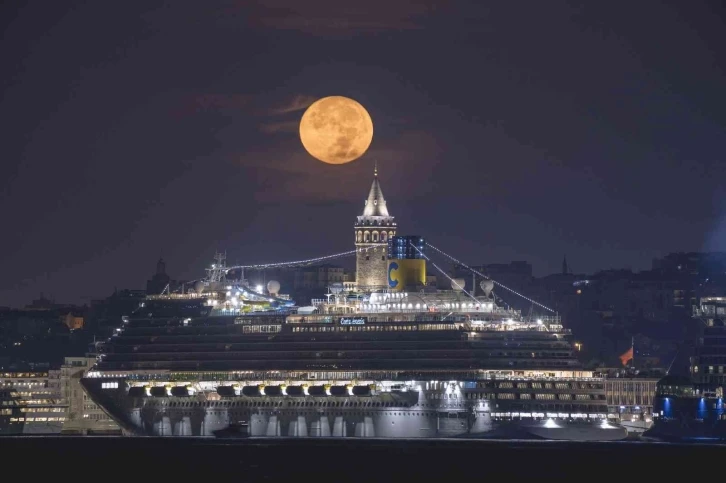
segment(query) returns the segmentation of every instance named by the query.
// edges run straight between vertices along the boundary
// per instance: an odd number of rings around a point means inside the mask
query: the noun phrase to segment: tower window
[[[368,255],[366,255],[366,260],[370,260],[370,256]]]
[[[385,260],[386,259],[385,255],[380,258],[383,260]]]

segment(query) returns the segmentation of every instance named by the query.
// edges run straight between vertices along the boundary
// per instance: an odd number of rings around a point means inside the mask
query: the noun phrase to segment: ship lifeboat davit
[[[338,397],[343,396],[347,396],[352,395],[352,385],[337,385],[333,386],[330,386],[329,393],[332,396],[336,396]]]
[[[295,386],[286,386],[286,395],[295,397],[299,397],[308,395],[307,386],[305,385],[299,385]]]
[[[194,388],[190,385],[179,385],[171,388],[170,392],[172,396],[179,397],[184,397],[193,396],[195,392]]]
[[[311,386],[307,388],[307,392],[309,396],[324,397],[330,395],[329,391],[330,385],[321,385],[319,386]]]
[[[166,397],[170,395],[169,387],[165,386],[154,386],[150,388],[150,395],[154,397]]]
[[[151,396],[150,389],[148,386],[134,386],[129,388],[128,396],[131,397],[141,398]]]
[[[264,394],[265,385],[251,385],[249,386],[244,386],[242,389],[242,395],[250,397],[260,396]]]
[[[217,392],[219,396],[226,397],[232,397],[240,395],[242,390],[241,386],[237,384],[231,385],[223,385],[217,386]]]
[[[352,395],[362,397],[371,396],[375,388],[374,383],[369,385],[357,385],[352,387]]]

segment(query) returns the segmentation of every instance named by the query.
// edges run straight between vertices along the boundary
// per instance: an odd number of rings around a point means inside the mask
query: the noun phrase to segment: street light
[[[578,351],[581,351],[582,343],[578,342],[574,342],[576,343],[574,344]]]

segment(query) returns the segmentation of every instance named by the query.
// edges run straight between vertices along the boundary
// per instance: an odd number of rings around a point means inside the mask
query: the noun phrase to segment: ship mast
[[[227,269],[226,264],[226,253],[216,252],[214,259],[215,263],[212,264],[211,267],[206,269],[208,273],[208,280],[210,283],[221,282],[226,280]]]

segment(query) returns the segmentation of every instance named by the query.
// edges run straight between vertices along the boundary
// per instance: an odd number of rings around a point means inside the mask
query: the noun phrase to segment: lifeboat
[[[350,390],[353,387],[349,385],[337,385],[333,386],[330,386],[329,393],[332,396],[336,396],[338,397],[351,395]]]
[[[150,392],[151,396],[156,397],[165,397],[169,396],[169,388],[166,386],[154,386],[150,388]]]
[[[253,397],[263,395],[265,387],[264,385],[251,385],[249,386],[244,386],[242,389],[242,393],[244,396]]]
[[[324,385],[319,385],[321,386],[309,386],[307,389],[308,394],[311,396],[323,397],[324,396],[330,395],[328,391],[330,386],[328,385],[322,386]]]
[[[271,385],[269,386],[263,386],[261,393],[266,396],[281,396],[284,394],[284,390],[285,386],[281,385]]]
[[[195,392],[194,388],[190,385],[180,385],[172,387],[170,391],[172,396],[179,397],[184,397],[193,396]]]
[[[361,397],[371,396],[375,388],[374,383],[369,385],[357,385],[352,387],[352,395]]]
[[[296,397],[308,395],[307,390],[307,385],[298,385],[296,386],[287,386],[285,392],[287,396],[291,396]]]
[[[230,397],[239,396],[242,390],[241,386],[237,384],[231,385],[223,385],[217,386],[217,392],[219,396],[226,397]]]
[[[133,386],[129,388],[129,394],[128,392],[129,397],[136,397],[141,398],[150,396],[150,388],[147,386]]]

